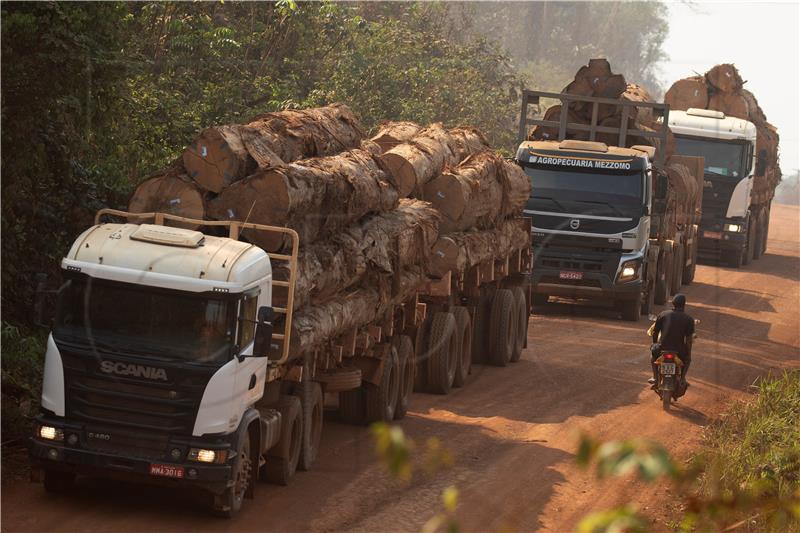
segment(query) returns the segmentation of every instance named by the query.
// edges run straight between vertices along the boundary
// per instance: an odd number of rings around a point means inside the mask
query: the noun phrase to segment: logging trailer
[[[298,469],[311,469],[318,451],[326,400],[334,401],[344,422],[363,423],[403,418],[413,388],[441,393],[465,383],[472,362],[488,360],[501,366],[518,359],[525,343],[530,305],[527,282],[531,265],[530,242],[522,242],[513,253],[423,282],[409,297],[366,326],[348,332],[309,353],[293,354],[291,337],[294,293],[299,245],[297,233],[292,229],[240,222],[198,220],[161,213],[130,213],[107,209],[98,212],[94,225],[77,238],[62,264],[63,284],[59,287],[56,317],[47,341],[40,415],[36,419],[30,450],[33,478],[52,492],[68,490],[79,473],[204,489],[216,513],[231,518],[254,493],[258,478],[286,485]],[[292,243],[286,253],[269,253],[238,238],[244,229],[271,233]],[[287,264],[288,279],[274,279],[273,264]],[[530,235],[530,219],[516,219]],[[205,233],[175,226],[206,227]]]
[[[632,137],[660,140],[660,147],[667,143],[669,107],[664,104],[524,90],[519,127],[520,144],[515,159],[532,179],[532,193],[524,212],[533,218],[533,248],[534,262],[531,280],[534,306],[546,305],[550,296],[609,302],[615,306],[626,320],[638,321],[642,314],[649,315],[654,303],[663,304],[681,285],[693,279],[697,254],[697,206],[676,204],[674,185],[667,177],[664,168],[664,154],[651,146],[637,145],[627,148],[626,141]],[[561,113],[559,121],[528,118],[528,104],[538,104],[540,98],[559,99],[563,109],[576,102],[593,110],[590,124],[568,123],[569,113]],[[646,107],[662,117],[658,130],[628,129],[628,118],[635,116],[638,107]],[[598,124],[598,106],[621,106],[622,117],[618,126]],[[528,141],[527,132],[531,124],[558,129],[558,140]],[[616,138],[617,147],[596,141],[599,133]],[[574,134],[588,140],[568,140],[568,134]]]

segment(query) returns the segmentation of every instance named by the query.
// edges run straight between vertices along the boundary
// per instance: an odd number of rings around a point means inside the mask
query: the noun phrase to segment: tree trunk
[[[201,220],[205,218],[205,203],[203,194],[183,172],[182,168],[172,167],[148,178],[137,186],[129,201],[128,211],[132,213],[140,213],[157,212],[164,213]],[[190,229],[198,229],[198,225],[173,222],[169,222],[169,225]],[[131,217],[130,222],[136,223],[145,222]]]
[[[721,111],[726,115],[743,119],[748,120],[750,116],[748,102],[745,96],[737,93],[716,93],[710,97],[708,107],[710,109]]]
[[[696,76],[675,81],[666,93],[664,99],[665,103],[669,104],[672,110],[685,110],[692,108],[705,109],[708,105],[708,91],[704,77],[700,76]]]
[[[342,104],[333,104],[326,107],[298,110],[288,110],[257,116],[247,125],[220,126],[206,129],[183,153],[183,161],[189,175],[204,189],[218,193],[226,186],[250,174],[257,168],[264,169],[305,158],[331,155],[360,146],[363,135],[357,120],[348,107]]]
[[[519,214],[530,194],[530,181],[522,169],[516,164],[507,162],[493,152],[482,152],[466,158],[458,167],[441,175],[424,186],[424,198],[432,203],[443,215],[440,230],[441,234],[473,228],[486,229],[494,227],[500,219],[512,214]]]
[[[433,275],[439,277],[446,275],[449,271],[462,272],[471,267],[488,260],[502,258],[515,250],[530,246],[530,235],[519,219],[508,219],[499,224],[495,229],[482,231],[456,232],[441,236],[434,246],[431,258],[429,272]]]
[[[625,92],[621,95],[621,99],[627,101],[636,103],[641,102],[654,102],[647,89],[635,84],[628,84]],[[631,114],[637,123],[641,125],[651,124],[655,122],[652,108],[648,107],[643,107],[637,106],[634,113]]]
[[[559,126],[535,126],[531,131],[527,140],[559,140]],[[554,105],[547,109],[542,120],[560,122],[562,105]],[[572,109],[568,109],[567,123],[584,124],[589,123],[584,117]],[[589,136],[589,132],[581,131],[570,131],[566,137],[575,140],[588,140]]]
[[[443,171],[445,166],[453,161],[454,157],[450,147],[450,139],[442,125],[437,123],[431,125],[423,130],[409,142],[398,145],[384,154],[380,158],[381,166],[387,173],[389,178],[395,185],[401,197],[407,196]]]
[[[380,148],[382,153],[387,151],[402,143],[409,141],[423,129],[416,123],[404,121],[398,122],[388,122],[381,124],[377,133],[371,140],[375,142]]]
[[[397,192],[377,165],[371,153],[362,149],[355,149],[333,156],[307,159],[284,166],[263,170],[227,188],[209,204],[209,212],[215,218],[225,220],[231,219],[292,228],[299,233],[301,245],[337,232],[368,213],[388,211],[396,207],[398,200]],[[289,243],[273,234],[267,235],[263,232],[246,230],[242,234],[252,242],[269,251],[279,250]]]
[[[413,266],[425,268],[433,245],[437,241],[439,214],[429,203],[417,200],[402,199],[397,209],[369,217],[353,225],[326,242],[313,243],[302,250],[298,260],[298,275],[295,288],[294,306],[296,310],[308,304],[318,305],[344,290],[357,284],[370,275],[391,276]],[[285,267],[277,267],[275,273],[276,279],[288,279],[288,272]]]
[[[720,64],[713,67],[705,74],[705,78],[709,85],[710,85],[718,91],[729,93],[733,93],[739,91],[742,87],[744,83],[737,70],[733,64]]]

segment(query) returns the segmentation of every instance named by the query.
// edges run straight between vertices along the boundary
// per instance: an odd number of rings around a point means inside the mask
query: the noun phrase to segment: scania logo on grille
[[[574,230],[577,230],[580,226],[580,220],[578,219],[571,219],[569,223],[570,228]]]
[[[140,365],[109,361],[101,361],[100,370],[105,373],[127,376],[143,377],[149,379],[167,381],[167,376],[164,369]]]

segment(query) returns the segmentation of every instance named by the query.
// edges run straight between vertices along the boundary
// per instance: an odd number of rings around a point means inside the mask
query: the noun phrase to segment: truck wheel
[[[451,309],[456,321],[456,328],[455,335],[458,346],[457,351],[459,359],[456,364],[456,370],[453,383],[453,387],[462,387],[466,381],[471,369],[472,359],[472,346],[473,328],[470,314],[466,307],[460,306],[456,306]]]
[[[263,467],[263,478],[272,483],[286,486],[294,475],[298,466],[303,440],[303,421],[301,403],[298,397],[287,395],[283,395],[279,400],[277,408],[281,415],[281,434],[278,443],[266,453],[266,462]]]
[[[56,494],[68,492],[73,488],[76,477],[75,473],[49,469],[44,469],[44,488],[49,493]]]
[[[394,418],[400,386],[400,371],[398,360],[397,350],[393,346],[384,362],[380,383],[376,385],[368,382],[364,384],[365,411],[367,423],[382,422],[391,422]]]
[[[661,264],[661,268],[657,270],[655,289],[654,302],[659,305],[665,304],[671,293],[672,254],[671,249],[665,249],[660,262]]]
[[[511,359],[516,341],[517,318],[514,314],[516,309],[513,293],[507,289],[500,289],[495,294],[492,304],[490,323],[490,337],[489,341],[491,361],[495,366],[506,366]]]
[[[363,385],[355,389],[338,393],[339,403],[338,411],[340,419],[343,423],[354,425],[364,425],[365,417],[364,394]]]
[[[760,225],[763,227],[762,234],[762,255],[765,255],[768,245],[768,240],[770,217],[770,211],[768,208],[763,210],[763,223]]]
[[[723,255],[725,262],[732,268],[740,268],[743,263],[744,250],[727,250]]]
[[[456,367],[458,360],[458,343],[455,336],[456,326],[455,316],[448,312],[437,312],[433,317],[431,325],[428,345],[427,372],[427,379],[429,390],[434,393],[441,394],[449,393],[455,377]]]
[[[233,482],[233,486],[227,487],[223,493],[214,496],[213,503],[213,510],[219,516],[226,518],[233,518],[241,509],[247,491],[252,481],[253,462],[251,454],[250,443],[250,437],[248,433],[238,445],[232,473]]]
[[[428,338],[430,331],[430,321],[427,319],[418,326],[416,333],[416,339],[414,343],[414,356],[416,360],[414,379],[414,392],[425,392],[427,389],[427,371],[428,363],[427,359],[428,355]]]
[[[493,298],[493,291],[488,287],[480,287],[480,293],[473,324],[472,359],[473,363],[484,363],[488,359],[487,354],[487,344],[490,324],[491,302]]]
[[[685,263],[685,256],[684,247],[678,243],[675,243],[673,250],[673,270],[671,286],[673,293],[677,293],[680,289],[682,285],[682,276]]]
[[[641,303],[641,315],[648,317],[652,313],[654,304],[654,298],[655,294],[653,285],[649,283],[646,289],[647,292]]]
[[[311,469],[317,457],[322,433],[324,404],[322,390],[319,383],[307,380],[300,384],[299,396],[301,403],[303,419],[303,433],[302,444],[298,468],[302,471],[307,471]]]
[[[697,232],[693,232],[693,241],[691,249],[689,250],[691,261],[691,263],[688,267],[684,266],[682,278],[683,284],[688,285],[692,283],[695,277],[698,249],[698,240]]]
[[[755,231],[757,226],[755,222],[751,216],[751,222],[748,227],[747,240],[745,251],[743,255],[742,264],[745,265],[749,265],[752,261],[754,257],[754,252],[756,245],[756,235]]]
[[[623,319],[627,321],[638,322],[641,317],[641,297],[633,300],[626,300],[621,303],[621,311]]]
[[[753,259],[757,260],[763,255],[763,251],[764,245],[763,246],[764,234],[764,210],[760,209],[756,218],[756,222],[757,228],[754,233],[756,237],[755,238],[753,253]]]
[[[528,327],[528,320],[529,316],[527,310],[527,301],[525,292],[519,285],[511,288],[515,301],[515,314],[517,321],[516,327],[517,331],[516,340],[510,360],[512,362],[516,362],[520,360],[527,339]]]
[[[398,338],[397,344],[398,364],[400,371],[400,386],[397,403],[394,415],[395,420],[401,419],[407,414],[411,394],[414,387],[414,372],[415,368],[414,363],[414,346],[410,336],[403,335]]]
[[[346,391],[358,388],[362,385],[361,370],[355,367],[343,367],[330,369],[315,375],[315,379],[324,387],[325,392],[333,393]]]

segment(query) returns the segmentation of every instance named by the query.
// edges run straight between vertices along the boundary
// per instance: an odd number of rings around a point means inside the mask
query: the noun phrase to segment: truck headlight
[[[620,281],[628,281],[636,279],[639,277],[639,272],[641,265],[640,260],[636,259],[634,260],[630,260],[625,262],[621,265],[620,272],[618,279]]]
[[[206,463],[215,463],[219,464],[224,463],[227,457],[227,450],[214,450],[193,448],[188,452],[187,460]]]
[[[43,425],[38,427],[37,433],[38,437],[42,439],[54,441],[64,441],[64,435],[63,430],[50,426],[45,426]]]
[[[742,225],[738,224],[725,224],[724,229],[724,231],[737,233],[742,231]]]

